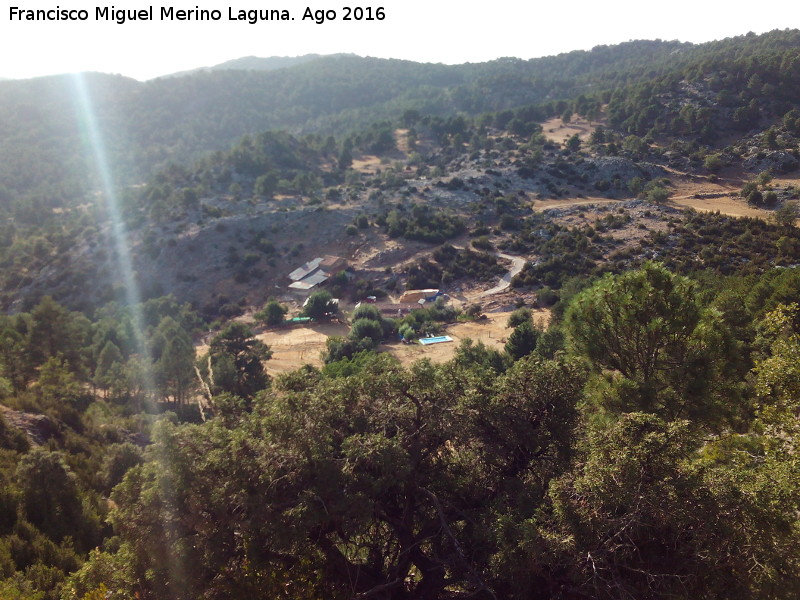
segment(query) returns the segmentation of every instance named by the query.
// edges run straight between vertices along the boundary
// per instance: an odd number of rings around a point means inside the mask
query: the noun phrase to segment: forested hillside
[[[233,69],[240,70],[246,70],[269,71],[290,67],[321,58],[323,55],[315,54],[307,54],[307,55],[291,57],[286,56],[280,57],[276,56],[267,58],[261,58],[253,56],[244,57],[227,61],[213,66],[199,68],[167,75],[164,77],[178,77],[187,75],[202,71],[229,70]]]
[[[274,129],[336,133],[362,127],[364,123],[415,108],[426,114],[472,114],[574,95],[615,68],[624,70],[647,54],[665,55],[674,47],[669,44],[643,42],[611,48],[602,48],[588,56],[583,53],[533,61],[511,59],[472,65],[449,66],[347,56],[322,57],[293,67],[270,72],[233,68],[158,79],[142,83],[118,76],[84,74],[77,83],[75,76],[58,76],[26,81],[11,81],[0,84],[0,125],[4,134],[1,152],[4,184],[11,199],[23,192],[51,196],[54,188],[70,199],[98,182],[85,161],[92,151],[85,145],[86,110],[92,109],[116,176],[123,182],[135,183],[169,161],[185,162],[212,150],[221,150],[244,134]],[[81,106],[77,86],[84,85],[91,107]],[[40,165],[34,172],[27,165],[31,162]]]
[[[0,591],[2,600],[374,599],[379,600],[792,599],[800,595],[800,427],[800,209],[800,31],[786,30],[699,45],[640,41],[539,59],[448,66],[350,56],[248,59],[145,83],[102,73],[0,82]],[[315,259],[331,266],[309,290],[290,289],[290,272],[308,270]]]
[[[68,199],[97,185],[97,178],[85,161],[92,151],[85,145],[86,111],[91,109],[117,179],[129,183],[140,181],[170,160],[182,162],[213,150],[221,150],[244,134],[272,129],[339,134],[362,127],[365,122],[395,116],[408,108],[432,115],[472,115],[551,101],[581,98],[589,112],[598,113],[598,103],[613,100],[610,111],[613,122],[641,135],[652,129],[664,103],[653,96],[673,89],[680,82],[708,78],[707,86],[733,114],[741,108],[735,122],[746,128],[757,116],[759,102],[791,101],[797,73],[798,31],[787,31],[698,45],[640,41],[532,60],[502,59],[487,63],[449,66],[347,56],[321,57],[286,69],[255,71],[251,62],[244,69],[232,68],[139,82],[117,76],[86,74],[81,79],[91,106],[82,105],[74,76],[62,76],[0,83],[0,130],[3,134],[0,160],[6,205],[20,194]],[[705,128],[708,118],[704,113],[697,118],[682,114],[689,127]],[[761,80],[749,81],[758,69]],[[697,113],[707,102],[692,108]]]
[[[4,598],[276,598],[467,598],[639,597],[792,598],[798,592],[796,422],[798,327],[799,276],[792,269],[763,276],[719,278],[702,286],[650,262],[639,269],[602,278],[573,297],[547,330],[532,328],[521,310],[516,327],[534,337],[526,351],[510,339],[507,354],[465,343],[449,363],[437,366],[423,360],[407,370],[387,356],[367,352],[268,380],[261,364],[270,354],[245,327],[232,325],[217,333],[209,348],[216,381],[200,412],[185,403],[197,387],[188,337],[198,321],[189,309],[166,300],[139,307],[146,321],[145,349],[131,335],[133,312],[107,309],[94,322],[45,300],[34,311],[3,320],[3,521],[0,536]]]

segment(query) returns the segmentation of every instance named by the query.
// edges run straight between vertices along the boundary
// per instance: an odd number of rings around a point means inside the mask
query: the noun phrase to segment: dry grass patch
[[[588,140],[591,135],[595,130],[598,123],[591,123],[583,118],[576,118],[568,124],[563,123],[561,117],[557,117],[548,120],[542,123],[543,133],[548,140],[561,144],[565,143],[565,141],[577,133],[582,142]]]
[[[271,375],[293,371],[308,363],[319,368],[323,365],[321,354],[326,348],[326,340],[332,336],[346,336],[349,331],[348,327],[339,323],[328,323],[314,325],[307,327],[298,327],[270,330],[255,336],[260,340],[267,344],[273,352],[272,358],[264,363],[267,371]]]

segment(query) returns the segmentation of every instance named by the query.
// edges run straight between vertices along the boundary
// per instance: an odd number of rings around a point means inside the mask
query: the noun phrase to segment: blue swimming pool
[[[435,337],[423,338],[419,339],[419,342],[424,345],[428,345],[433,344],[447,342],[451,342],[454,340],[448,336],[437,336]]]

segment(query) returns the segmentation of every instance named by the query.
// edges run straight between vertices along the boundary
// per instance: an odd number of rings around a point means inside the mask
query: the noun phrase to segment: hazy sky
[[[19,78],[78,71],[119,73],[142,80],[245,56],[292,56],[310,53],[328,54],[342,52],[370,56],[450,63],[477,62],[507,56],[530,58],[636,39],[659,39],[699,42],[755,32],[800,26],[796,11],[788,10],[786,0],[734,1],[675,0],[661,3],[623,0],[557,2],[552,0],[530,2],[502,0],[474,3],[451,0],[380,0],[374,3],[330,2],[306,4],[291,0],[235,3],[209,2],[147,4],[141,1],[100,4],[79,0],[2,0],[0,19],[0,77]],[[89,20],[44,22],[11,19],[12,8],[86,10]],[[118,9],[141,9],[152,6],[154,21],[131,21],[121,25],[111,21],[97,20],[96,8],[111,7]],[[294,21],[268,21],[255,24],[229,19],[229,12],[265,8],[288,10]],[[161,21],[161,7],[176,9],[217,9],[222,19],[216,21]],[[344,21],[344,6],[384,8],[384,21]],[[306,9],[336,11],[336,19],[320,24],[302,18]]]

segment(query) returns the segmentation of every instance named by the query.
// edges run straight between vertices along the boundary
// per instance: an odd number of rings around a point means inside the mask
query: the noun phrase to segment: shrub
[[[411,324],[406,323],[400,327],[398,333],[403,339],[408,340],[412,340],[417,337],[417,333]]]
[[[712,173],[716,173],[724,167],[724,162],[720,154],[711,154],[706,157],[704,161],[704,167]]]
[[[274,299],[270,299],[264,306],[262,310],[254,314],[256,320],[263,322],[267,325],[273,326],[282,323],[288,310],[287,308]]]
[[[526,322],[532,322],[532,311],[528,308],[523,307],[519,308],[512,312],[508,319],[507,323],[507,327],[512,328],[516,328],[522,324]]]
[[[519,222],[517,218],[509,214],[503,214],[500,219],[500,228],[504,231],[514,231],[519,229]]]
[[[383,340],[384,332],[381,322],[368,318],[360,318],[353,322],[350,333],[350,338],[354,340],[362,340],[366,338],[370,339],[375,346]]]
[[[763,203],[764,199],[762,194],[758,189],[751,191],[747,197],[747,201],[752,204],[759,205]]]
[[[370,319],[379,322],[383,321],[379,310],[374,306],[370,304],[362,304],[354,310],[352,317],[354,321],[362,319]]]
[[[649,185],[646,193],[646,197],[648,201],[658,204],[665,202],[671,194],[667,189],[660,185],[655,185],[651,187]]]
[[[338,311],[338,305],[333,299],[330,293],[325,291],[320,291],[311,294],[303,310],[303,315],[316,319],[323,318],[327,315]]]
[[[482,307],[478,304],[471,304],[465,309],[465,314],[470,317],[475,318],[479,317],[482,313]]]
[[[537,300],[540,305],[547,307],[554,305],[559,299],[559,293],[546,286],[538,290],[537,296]]]
[[[536,329],[531,321],[526,321],[517,326],[509,337],[505,347],[507,353],[516,360],[521,358],[529,354],[535,350],[540,332]]]
[[[472,246],[477,249],[489,251],[493,250],[493,245],[489,240],[487,236],[484,235],[472,240]]]
[[[326,350],[323,354],[323,361],[327,364],[341,360],[344,358],[351,358],[356,354],[363,351],[372,349],[374,345],[369,337],[356,340],[339,336],[332,336],[326,340]]]

